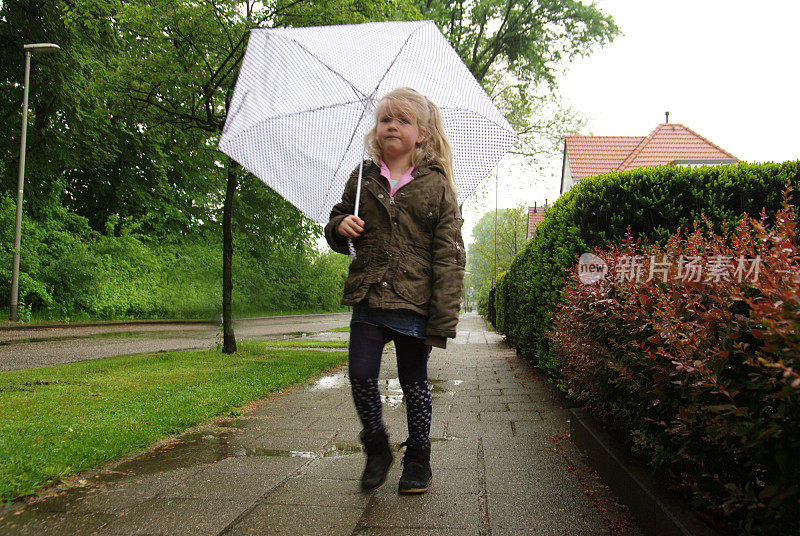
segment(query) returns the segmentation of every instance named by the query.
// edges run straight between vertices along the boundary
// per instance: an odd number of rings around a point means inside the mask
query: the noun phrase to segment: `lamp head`
[[[27,51],[39,53],[45,53],[54,52],[60,50],[60,48],[58,45],[51,43],[36,43],[32,44],[25,44],[23,48],[27,53]]]

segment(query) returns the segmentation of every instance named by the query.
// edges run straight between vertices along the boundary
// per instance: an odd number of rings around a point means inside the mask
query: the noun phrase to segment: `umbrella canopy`
[[[397,87],[412,87],[438,105],[442,113],[446,133],[453,148],[455,182],[460,204],[469,196],[517,139],[514,131],[432,21],[384,22],[336,26],[252,30],[218,147],[317,223],[326,224],[332,206],[340,200],[346,182],[352,170],[364,158],[364,137],[374,122],[374,108],[382,96]]]

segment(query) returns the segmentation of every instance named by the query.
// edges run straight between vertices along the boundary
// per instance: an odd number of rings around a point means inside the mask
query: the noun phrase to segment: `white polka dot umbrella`
[[[460,204],[466,199],[516,141],[517,135],[432,21],[383,22],[336,26],[252,30],[219,145],[219,149],[237,161],[317,223],[326,224],[332,206],[339,201],[350,173],[364,158],[364,136],[374,122],[374,107],[383,95],[400,86],[413,87],[440,107],[454,154],[454,177]]]

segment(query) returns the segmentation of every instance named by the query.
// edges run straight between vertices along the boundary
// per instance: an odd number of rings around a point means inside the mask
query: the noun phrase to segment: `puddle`
[[[325,448],[321,457],[324,458],[333,458],[363,453],[363,448],[361,444],[335,443]],[[429,439],[432,443],[437,442],[450,441],[460,439],[456,437],[433,437]],[[390,447],[393,452],[400,452],[402,448],[399,443],[390,443]]]
[[[311,386],[310,390],[315,391],[321,390],[336,389],[349,386],[348,374],[345,372],[341,372],[336,374],[325,376],[319,379]]]
[[[381,401],[389,408],[396,408],[402,403],[403,397],[402,389],[398,378],[391,378],[393,379],[379,381],[379,388],[381,392]],[[341,372],[335,374],[323,377],[317,380],[309,389],[315,391],[344,388],[349,388],[348,372]]]
[[[98,493],[124,481],[195,466],[219,461],[231,455],[231,450],[228,445],[229,431],[214,435],[206,431],[184,435],[180,440],[163,446],[140,456],[117,465],[114,469],[102,472],[86,480],[79,480],[75,486],[60,492],[24,509],[24,521],[35,522],[38,516],[53,513],[65,513],[73,510],[75,505],[91,494]],[[23,521],[19,516],[13,516],[15,521]],[[3,526],[0,521],[0,533]]]
[[[433,394],[454,393],[454,390],[450,389],[451,386],[457,386],[463,383],[463,380],[448,380],[430,379],[429,381],[431,385],[431,391]]]
[[[299,331],[297,332],[290,332],[281,334],[282,339],[299,338],[307,338],[310,334],[309,332],[305,332]]]
[[[360,444],[334,443],[326,447],[322,454],[322,458],[333,458],[346,456],[363,452],[363,448]]]
[[[218,462],[232,455],[229,440],[231,432],[225,432],[214,434],[205,431],[186,434],[176,441],[165,445],[131,460],[124,462],[116,467],[119,476],[110,478],[114,480],[132,475],[141,476]]]
[[[385,406],[391,409],[397,408],[403,402],[403,392],[398,378],[394,378],[386,381],[381,381],[381,391],[386,394],[381,394],[381,400]]]
[[[314,452],[290,450],[268,449],[261,448],[249,449],[240,448],[232,452],[232,456],[243,457],[296,457],[308,459],[316,458],[317,456]]]
[[[390,408],[396,408],[402,403],[403,397],[402,388],[398,378],[391,378],[391,379],[379,381],[379,388],[381,392],[381,401]],[[331,375],[325,376],[315,381],[309,390],[316,391],[349,387],[348,373],[344,371]],[[431,386],[431,391],[433,396],[454,392],[448,386],[462,384],[464,380],[439,380],[431,379],[429,382]]]

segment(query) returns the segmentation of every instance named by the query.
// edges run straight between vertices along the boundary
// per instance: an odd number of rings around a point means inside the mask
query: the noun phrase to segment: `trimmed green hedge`
[[[548,209],[534,236],[523,251],[518,254],[507,273],[497,282],[495,298],[497,327],[527,359],[553,375],[557,374],[559,365],[551,354],[546,333],[551,326],[553,312],[561,299],[566,272],[576,261],[579,255],[600,246],[622,243],[629,227],[633,238],[662,244],[675,230],[688,228],[705,213],[719,233],[724,222],[728,223],[727,231],[733,231],[744,213],[757,217],[763,209],[774,215],[781,207],[781,192],[788,181],[796,190],[800,171],[800,161],[780,164],[744,164],[696,168],[676,167],[649,168],[620,173],[613,173],[584,179]],[[793,204],[797,203],[798,194],[795,190]]]

